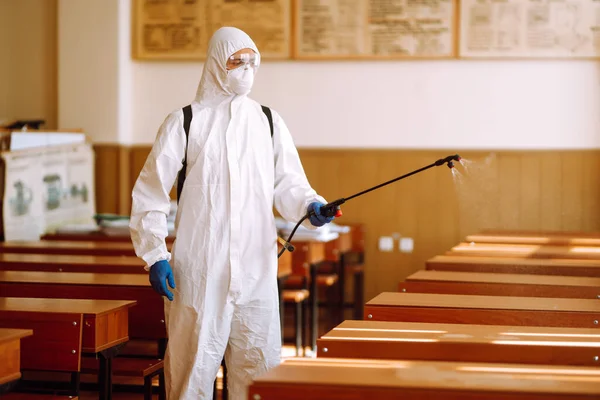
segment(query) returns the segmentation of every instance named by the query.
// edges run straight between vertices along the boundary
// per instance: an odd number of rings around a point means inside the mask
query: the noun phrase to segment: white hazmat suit
[[[245,400],[250,380],[280,363],[281,343],[277,281],[277,235],[273,211],[273,204],[284,219],[291,221],[300,220],[312,201],[327,202],[310,187],[290,134],[282,118],[273,110],[274,133],[272,139],[268,121],[259,104],[245,95],[236,94],[229,83],[226,62],[233,53],[246,48],[259,52],[249,36],[236,28],[221,28],[212,37],[197,94],[192,106],[193,117],[189,133],[186,178],[179,204],[176,220],[176,241],[170,255],[165,244],[171,190],[182,167],[186,145],[182,110],[169,114],[158,131],[157,138],[133,189],[130,230],[136,252],[150,268],[157,261],[170,259],[176,284],[173,302],[165,300],[166,323],[169,340],[165,360],[167,398],[171,400],[211,399],[213,383],[223,356],[227,364],[230,399]]]

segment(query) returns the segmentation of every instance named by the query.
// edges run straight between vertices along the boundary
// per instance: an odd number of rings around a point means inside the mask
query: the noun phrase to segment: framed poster
[[[263,58],[278,59],[290,58],[291,51],[291,0],[143,0],[132,0],[133,10],[132,39],[133,57],[137,59],[154,60],[205,60],[209,40],[217,29],[224,26],[232,26],[243,30],[254,40]]]
[[[460,56],[466,58],[600,58],[600,0],[461,0]]]
[[[406,59],[451,58],[456,57],[457,17],[457,0],[428,0],[424,1],[402,0],[294,0],[294,58],[303,59]]]

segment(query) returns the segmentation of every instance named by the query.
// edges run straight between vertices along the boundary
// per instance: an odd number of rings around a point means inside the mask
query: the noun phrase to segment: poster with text
[[[460,57],[519,58],[600,58],[600,0],[462,0],[461,4]]]
[[[215,31],[224,26],[236,27],[248,33],[256,44],[262,57],[283,59],[291,57],[291,0],[143,0],[133,0],[133,28],[132,43],[134,57],[140,59],[177,60],[205,60],[209,41]]]
[[[295,2],[294,19],[295,26],[294,45],[294,57],[299,59],[408,58],[450,58],[455,57],[457,2],[454,0],[304,0]]]

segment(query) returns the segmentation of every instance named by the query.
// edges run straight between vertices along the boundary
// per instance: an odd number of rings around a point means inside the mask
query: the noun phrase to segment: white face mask
[[[227,77],[227,81],[229,86],[233,92],[239,95],[244,95],[249,93],[253,85],[254,77],[254,68],[250,67],[244,68],[243,66],[229,71]]]

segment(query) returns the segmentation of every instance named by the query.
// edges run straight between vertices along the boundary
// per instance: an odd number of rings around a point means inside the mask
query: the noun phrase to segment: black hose
[[[439,166],[447,164],[449,168],[453,168],[454,164],[453,161],[460,161],[461,159],[459,155],[455,154],[439,160],[427,166],[418,169],[406,174],[373,187],[355,194],[347,198],[342,198],[334,201],[322,206],[320,214],[329,217],[335,216],[339,209],[339,206],[343,204],[348,200],[353,199],[380,188],[431,168],[435,166]],[[303,216],[301,220],[297,223],[285,243],[290,243],[296,231],[303,222],[312,215],[314,215],[314,211],[311,211]],[[279,259],[285,251],[287,246],[284,246],[278,254]]]

